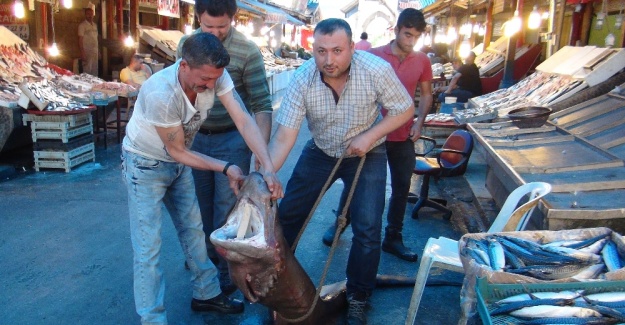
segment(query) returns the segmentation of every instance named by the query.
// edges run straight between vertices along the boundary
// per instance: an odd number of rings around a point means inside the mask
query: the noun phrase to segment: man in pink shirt
[[[424,53],[414,51],[413,47],[427,26],[423,14],[418,10],[409,8],[402,11],[398,18],[395,30],[396,39],[386,45],[370,49],[369,52],[378,56],[390,63],[399,79],[409,94],[415,94],[416,88],[420,85],[420,97],[418,109],[418,117],[415,122],[412,119],[402,126],[387,135],[385,144],[390,172],[392,193],[389,202],[387,218],[388,223],[382,245],[382,250],[405,260],[413,262],[418,260],[418,255],[404,246],[402,236],[403,222],[415,159],[414,142],[419,139],[426,116],[432,103],[432,90],[431,81],[433,77],[430,61]],[[331,244],[336,228],[336,224],[329,228],[322,239],[325,244]],[[338,211],[342,211],[345,193],[343,193]],[[383,107],[382,114],[386,115],[387,111]]]
[[[361,50],[366,51],[370,49],[371,49],[372,45],[371,43],[367,41],[368,37],[368,34],[365,32],[363,32],[360,37],[362,39],[354,45],[356,50]]]

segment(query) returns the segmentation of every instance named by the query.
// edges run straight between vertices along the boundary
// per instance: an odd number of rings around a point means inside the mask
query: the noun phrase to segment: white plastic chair
[[[418,271],[405,325],[412,325],[414,323],[418,309],[431,267],[435,266],[441,268],[461,273],[465,273],[459,255],[459,247],[458,241],[443,237],[437,238],[429,238],[424,249]],[[489,229],[487,233],[493,233],[505,231],[519,231],[525,229],[530,216],[537,205],[540,199],[551,191],[551,185],[543,182],[532,182],[521,186],[516,189],[509,195],[495,220]],[[530,200],[516,209],[515,208],[523,197],[529,193]]]

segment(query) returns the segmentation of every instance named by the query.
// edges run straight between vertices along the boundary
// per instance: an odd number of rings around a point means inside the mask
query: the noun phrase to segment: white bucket
[[[445,97],[445,103],[447,104],[451,104],[456,103],[457,99],[456,97]]]

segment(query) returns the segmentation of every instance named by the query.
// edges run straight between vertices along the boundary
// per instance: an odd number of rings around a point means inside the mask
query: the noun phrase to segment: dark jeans
[[[354,234],[346,271],[347,279],[347,294],[358,292],[370,294],[375,286],[377,272],[380,259],[381,237],[381,220],[384,209],[385,199],[386,163],[386,150],[383,144],[368,152],[350,206],[352,230]],[[289,245],[292,245],[338,159],[327,155],[310,140],[304,148],[286,188],[285,195],[280,204],[278,213],[285,237]],[[347,188],[351,187],[360,159],[359,157],[344,158],[332,181],[341,178]]]
[[[464,103],[468,102],[469,99],[475,97],[475,95],[470,91],[460,89],[456,88],[450,92],[450,94],[443,93],[439,94],[438,98],[439,102],[444,103],[445,101],[445,97],[455,97],[457,98],[457,102]]]
[[[220,171],[206,171],[193,169],[194,184],[201,213],[207,248],[209,257],[220,259],[217,267],[221,273],[227,273],[228,269],[226,260],[216,253],[214,247],[209,239],[212,232],[225,224],[228,214],[236,202],[236,197],[233,191],[229,186],[229,179]],[[237,130],[229,132],[210,135],[198,133],[195,138],[191,148],[193,150],[211,157],[231,162],[241,168],[244,174],[248,174],[252,155],[241,134]]]
[[[391,179],[391,187],[392,191],[390,197],[387,218],[388,224],[386,228],[389,231],[401,232],[403,227],[403,222],[410,186],[412,173],[415,165],[415,156],[414,143],[410,139],[401,142],[391,141],[386,141],[386,150]]]

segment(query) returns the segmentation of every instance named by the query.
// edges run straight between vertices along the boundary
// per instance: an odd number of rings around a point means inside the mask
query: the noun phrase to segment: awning
[[[304,25],[304,23],[293,17],[285,12],[279,8],[274,7],[254,0],[242,0],[237,2],[248,6],[262,13],[265,17],[265,23],[273,24],[278,23],[289,23],[297,25]]]
[[[242,9],[256,15],[261,16],[261,17],[265,15],[265,13],[243,2],[239,0],[237,0],[237,4],[238,8]]]

